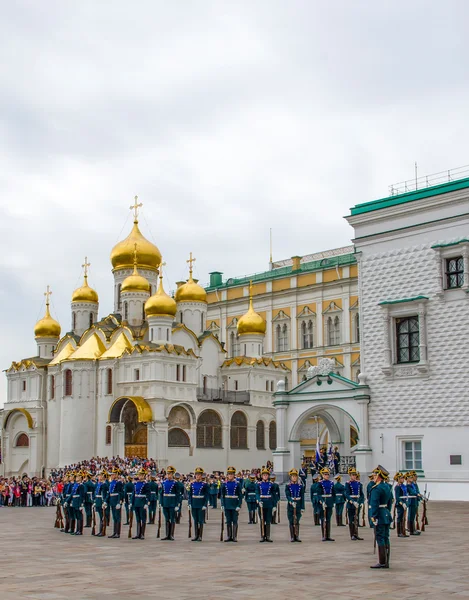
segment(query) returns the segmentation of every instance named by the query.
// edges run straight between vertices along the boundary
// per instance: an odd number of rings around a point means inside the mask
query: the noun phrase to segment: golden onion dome
[[[133,268],[133,274],[124,279],[121,288],[121,292],[150,292],[151,288],[150,284],[146,278],[142,276],[138,273],[137,265],[138,257],[138,247],[136,243],[134,245]]]
[[[249,309],[239,320],[237,324],[237,330],[239,335],[248,334],[256,334],[265,335],[266,331],[266,322],[263,317],[254,311],[252,297],[252,283],[250,286],[250,296]]]
[[[112,250],[110,255],[113,270],[117,270],[127,268],[131,268],[133,264],[133,258],[135,243],[138,247],[137,263],[139,267],[143,269],[157,270],[161,263],[161,254],[158,248],[143,236],[138,226],[138,220],[135,218],[132,230],[126,239],[116,244]]]
[[[61,326],[56,320],[51,317],[49,310],[49,304],[47,301],[46,306],[46,311],[45,316],[36,323],[34,330],[35,338],[59,338],[61,331]]]
[[[72,298],[72,302],[85,302],[98,303],[98,296],[97,292],[88,285],[87,276],[86,274],[84,277],[84,282],[82,286],[76,289],[73,293]]]
[[[175,300],[168,295],[164,290],[163,285],[163,279],[161,275],[159,285],[157,292],[149,298],[145,304],[145,313],[147,317],[156,316],[167,316],[174,317],[176,314],[177,308]]]
[[[194,281],[191,274],[187,282],[179,287],[176,291],[175,296],[176,302],[198,302],[207,303],[207,295],[203,287]]]

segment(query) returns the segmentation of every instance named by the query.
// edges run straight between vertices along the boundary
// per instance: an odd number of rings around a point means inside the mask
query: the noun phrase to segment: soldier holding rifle
[[[111,482],[109,488],[109,505],[112,513],[113,523],[113,534],[107,537],[109,538],[114,539],[120,538],[121,526],[121,510],[123,499],[124,499],[123,484],[117,477],[122,473],[118,467],[114,467],[111,474]]]
[[[104,526],[105,512],[109,498],[109,485],[107,479],[107,473],[103,470],[98,476],[98,481],[94,490],[94,510],[98,513],[100,521],[99,524],[99,532],[95,535],[98,537],[103,537],[105,528]]]
[[[256,493],[257,493],[257,500],[259,508],[261,527],[261,538],[260,542],[271,542],[270,533],[272,518],[272,514],[275,502],[274,494],[272,488],[272,484],[270,481],[270,471],[264,467],[261,472],[261,476],[262,478],[258,485]]]
[[[242,503],[242,488],[238,481],[235,478],[236,471],[234,467],[228,467],[226,481],[221,486],[220,490],[221,506],[223,514],[226,518],[227,538],[223,541],[228,542],[237,542],[238,522],[239,513]]]
[[[321,518],[322,536],[322,541],[336,541],[330,537],[331,523],[332,512],[335,504],[335,491],[333,482],[330,479],[330,471],[326,466],[320,472],[323,479],[319,484],[318,489],[318,500],[322,506]]]
[[[406,533],[406,518],[408,495],[407,487],[405,483],[405,477],[403,473],[399,472],[395,474],[394,479],[396,481],[396,485],[394,489],[395,503],[394,509],[397,514],[397,520],[393,519],[396,523],[397,535],[400,538],[410,537]]]
[[[299,536],[300,520],[305,508],[305,487],[299,479],[298,471],[294,468],[289,471],[290,482],[285,486],[285,494],[288,502],[287,509],[287,514],[290,530],[291,542],[301,542]]]
[[[165,520],[166,534],[164,538],[160,538],[164,541],[174,541],[174,536],[176,521],[176,510],[179,505],[182,485],[181,487],[178,482],[174,480],[174,476],[176,469],[172,466],[168,466],[166,473],[167,473],[166,477],[161,484],[159,501],[162,508]]]
[[[188,493],[188,506],[190,513],[189,519],[192,517],[194,525],[195,537],[190,541],[202,541],[204,522],[204,518],[209,499],[209,484],[203,480],[204,470],[200,467],[196,467],[195,472],[195,480],[190,483]]]
[[[371,519],[374,526],[375,536],[375,540],[378,547],[379,562],[369,568],[389,568],[390,550],[390,526],[392,522],[391,510],[392,504],[392,489],[387,483],[389,473],[383,466],[379,465],[373,472],[374,478],[374,485],[371,490],[370,499],[371,511]]]
[[[345,484],[345,495],[347,502],[347,513],[349,524],[350,535],[352,541],[363,540],[358,534],[358,522],[360,507],[364,501],[363,485],[358,479],[358,474],[355,468],[351,467],[348,472],[351,479]]]
[[[142,467],[138,472],[138,480],[134,485],[134,489],[131,501],[131,507],[134,511],[137,528],[136,535],[131,539],[138,539],[143,540],[144,538],[147,520],[147,508],[150,497],[150,488],[146,479],[147,471]]]

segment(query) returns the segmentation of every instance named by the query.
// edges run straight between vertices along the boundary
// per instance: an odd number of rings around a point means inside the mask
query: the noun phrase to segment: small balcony
[[[250,392],[244,391],[225,390],[221,388],[197,388],[197,400],[201,402],[213,402],[233,404],[243,404],[245,405],[250,404]]]

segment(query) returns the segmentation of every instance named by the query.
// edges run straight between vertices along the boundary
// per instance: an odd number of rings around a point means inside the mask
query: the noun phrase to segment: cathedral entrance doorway
[[[125,456],[143,458],[148,456],[148,423],[153,420],[151,408],[145,399],[141,397],[121,397],[114,401],[109,414],[109,423],[120,424],[122,436],[114,453],[122,455],[122,448]]]

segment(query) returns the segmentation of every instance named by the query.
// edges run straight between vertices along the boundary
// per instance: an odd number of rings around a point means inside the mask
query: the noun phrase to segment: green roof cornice
[[[447,247],[456,246],[465,243],[469,243],[469,239],[465,238],[456,241],[448,242],[449,243],[436,244],[432,246],[432,249],[446,248]]]
[[[418,296],[409,298],[408,298],[393,300],[387,300],[379,302],[378,305],[382,306],[385,305],[390,305],[402,303],[408,303],[418,301],[425,301],[429,299],[428,297],[421,295]]]

